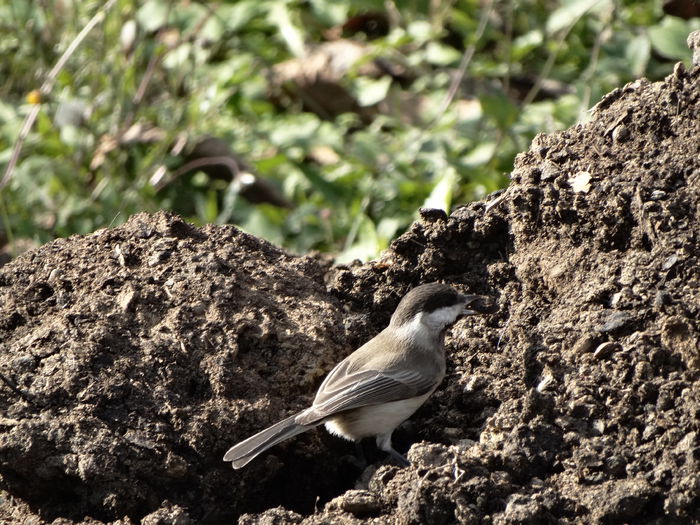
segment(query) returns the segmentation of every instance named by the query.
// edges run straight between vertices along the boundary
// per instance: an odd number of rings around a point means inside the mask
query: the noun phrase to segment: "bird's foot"
[[[404,456],[392,448],[387,451],[392,459],[398,463],[402,467],[407,467],[411,465],[410,461]]]

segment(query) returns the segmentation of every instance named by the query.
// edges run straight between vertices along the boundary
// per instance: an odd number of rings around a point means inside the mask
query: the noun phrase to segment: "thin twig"
[[[474,42],[466,49],[462,57],[457,73],[453,79],[447,93],[442,101],[439,109],[430,127],[434,126],[445,112],[453,100],[466,73],[467,68],[471,61],[475,52],[476,44],[481,38],[484,32],[493,7],[493,0],[489,0],[482,10],[482,15],[480,19],[478,28],[475,34]]]
[[[47,76],[41,86],[39,91],[42,96],[48,95],[51,91],[55,82],[56,78],[69,59],[88,34],[96,25],[102,21],[106,13],[116,2],[116,0],[108,0],[90,20],[74,39],[58,60]],[[40,104],[36,104],[31,110],[25,118],[24,122],[13,148],[13,152],[2,179],[0,182],[0,191],[8,184],[19,158],[23,144],[31,129],[40,111]]]
[[[209,6],[207,12],[190,31],[185,34],[180,36],[177,41],[167,46],[165,50],[161,53],[155,51],[151,56],[141,80],[133,97],[129,113],[125,116],[117,136],[118,139],[130,128],[136,116],[136,111],[143,100],[146,94],[147,89],[155,74],[158,67],[167,55],[178,48],[182,45],[195,39],[209,19],[215,14],[221,4],[217,3]],[[168,4],[168,10],[165,20],[170,20],[170,10],[173,4]],[[166,28],[164,27],[160,29],[161,34],[165,32]]]
[[[14,382],[9,378],[2,373],[0,373],[0,380],[6,384],[11,390],[22,398],[29,403],[33,404],[32,396],[24,392],[16,386]]]
[[[583,12],[577,17],[566,27],[561,31],[554,48],[550,53],[535,83],[521,103],[521,107],[525,107],[533,102],[540,90],[544,81],[548,76],[560,51],[563,46],[566,39],[576,25],[591,9],[599,4],[601,0],[594,2]]]
[[[584,72],[581,78],[584,87],[582,99],[579,112],[579,121],[583,120],[589,108],[591,93],[591,81],[597,68],[603,41],[604,39],[608,38],[607,26],[597,34],[591,53],[591,57],[588,68]]]
[[[132,101],[134,105],[140,104],[144,98],[147,87],[151,80],[155,71],[156,66],[164,59],[167,54],[193,39],[199,34],[201,30],[211,17],[216,14],[216,10],[220,7],[219,3],[208,6],[207,12],[198,22],[193,28],[183,35],[174,43],[168,46],[165,52],[161,54],[155,53],[150,58],[145,74],[143,76]],[[166,18],[169,19],[169,12]]]
[[[224,155],[218,156],[206,157],[195,159],[186,163],[180,167],[173,173],[168,181],[163,183],[159,183],[155,185],[156,191],[160,191],[164,187],[185,173],[207,166],[218,166],[222,165],[230,170],[232,180],[237,178],[241,171],[239,166],[235,159],[229,156]]]

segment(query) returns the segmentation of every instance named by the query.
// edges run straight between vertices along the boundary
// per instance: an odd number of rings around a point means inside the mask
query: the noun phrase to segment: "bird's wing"
[[[347,374],[347,366],[344,361],[332,371],[320,387],[312,406],[297,417],[295,421],[299,424],[311,424],[333,414],[359,407],[373,405],[417,397],[428,392],[435,387],[435,378],[427,376],[418,371],[401,370],[380,372],[375,370],[365,370]]]

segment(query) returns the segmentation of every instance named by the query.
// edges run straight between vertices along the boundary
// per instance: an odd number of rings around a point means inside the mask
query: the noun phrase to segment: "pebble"
[[[623,327],[627,324],[633,319],[630,313],[624,312],[615,312],[611,314],[606,322],[598,328],[599,331],[605,333],[614,331],[619,329]]]
[[[357,517],[369,516],[378,514],[381,510],[381,505],[376,495],[369,491],[365,490],[349,490],[342,495],[334,499],[328,504],[327,508],[331,509],[336,508],[354,515]]]
[[[594,352],[593,356],[598,359],[605,359],[611,356],[613,353],[621,348],[619,343],[611,342],[604,342],[597,347]]]
[[[590,191],[591,187],[590,180],[591,182],[592,177],[590,173],[586,171],[579,172],[573,177],[569,179],[569,183],[573,191],[577,193],[586,193]]]
[[[623,124],[621,124],[614,129],[612,133],[612,137],[614,142],[622,142],[629,138],[630,134],[629,128]]]
[[[590,352],[592,351],[596,343],[596,337],[591,334],[586,334],[577,340],[579,341],[574,344],[573,351],[579,355]]]

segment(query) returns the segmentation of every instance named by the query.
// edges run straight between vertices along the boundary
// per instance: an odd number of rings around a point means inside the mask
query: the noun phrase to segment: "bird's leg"
[[[353,441],[355,446],[355,455],[349,454],[342,457],[341,460],[350,464],[360,470],[364,470],[368,464],[366,459],[364,453],[363,449],[361,445],[361,441],[357,440],[358,441]]]
[[[368,463],[367,462],[362,445],[361,440],[356,440],[358,441],[354,441],[356,450],[356,458],[358,465],[362,468],[366,467]]]
[[[378,448],[386,452],[401,466],[405,467],[410,466],[410,462],[401,454],[395,450],[392,446],[391,441],[391,437],[392,433],[391,432],[384,434],[377,436],[376,441]]]

